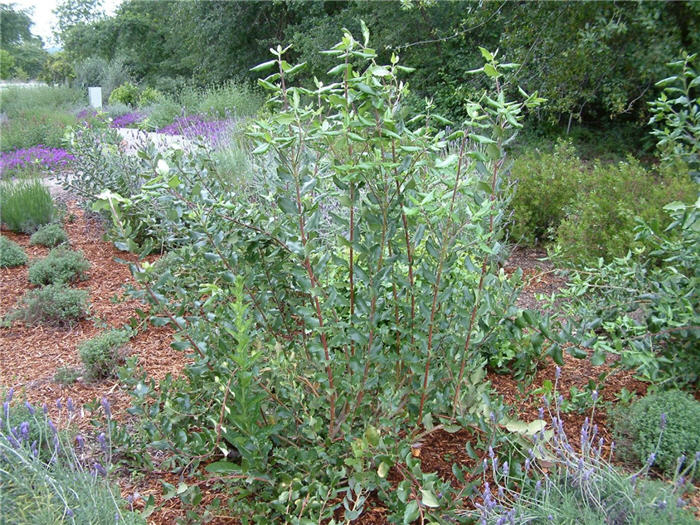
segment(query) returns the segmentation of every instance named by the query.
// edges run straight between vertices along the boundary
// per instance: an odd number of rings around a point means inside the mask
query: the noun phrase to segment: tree
[[[57,21],[57,29],[55,32],[56,39],[62,42],[69,31],[76,26],[81,25],[88,25],[104,17],[103,0],[61,0],[54,11]]]
[[[28,10],[18,9],[13,3],[8,4],[2,3],[0,6],[0,47],[7,49],[9,46],[18,45],[23,42],[39,40],[31,33],[30,29],[33,24]]]
[[[14,58],[9,52],[4,49],[0,49],[0,79],[10,79],[15,65]]]

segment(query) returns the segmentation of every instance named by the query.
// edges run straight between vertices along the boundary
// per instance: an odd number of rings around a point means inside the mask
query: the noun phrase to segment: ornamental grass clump
[[[590,418],[586,418],[578,436],[571,439],[565,432],[560,414],[561,396],[556,396],[557,386],[555,382],[555,402],[553,408],[545,398],[545,405],[540,408],[540,420],[548,417],[551,425],[548,430],[545,426],[534,435],[533,443],[522,466],[511,466],[506,462],[500,463],[498,456],[490,448],[488,457],[483,460],[484,484],[476,502],[479,523],[485,525],[528,524],[579,524],[584,525],[654,523],[692,524],[697,523],[682,497],[689,488],[686,480],[698,469],[698,455],[676,463],[671,483],[649,480],[648,474],[657,457],[658,441],[640,469],[631,473],[623,472],[611,464],[616,443],[607,446],[594,421],[597,392],[593,392],[594,406]],[[665,424],[663,418],[659,418],[654,425],[661,430]]]
[[[69,430],[61,430],[49,417],[46,405],[41,409],[36,409],[29,403],[12,403],[12,388],[5,397],[0,418],[0,499],[3,523],[49,524],[60,523],[104,525],[118,523],[133,525],[146,523],[139,515],[127,509],[127,502],[121,499],[118,489],[110,483],[111,460],[110,417],[107,415],[107,433],[101,433],[94,444],[82,435]],[[64,405],[58,400],[57,407],[65,427],[70,428],[79,414],[70,397]]]
[[[38,245],[48,247],[54,247],[69,241],[67,234],[61,225],[57,223],[50,223],[52,224],[45,225],[39,228],[30,238],[30,245]]]
[[[31,325],[44,324],[52,326],[69,326],[86,317],[88,310],[88,290],[73,289],[64,283],[58,283],[27,291],[20,300],[17,308],[6,316],[7,321],[21,320]]]
[[[87,272],[90,268],[90,264],[85,258],[83,253],[78,251],[73,251],[64,247],[59,247],[51,250],[47,256],[34,262],[29,268],[28,277],[30,282],[35,285],[43,285],[61,283],[72,283],[87,279]]]
[[[32,178],[18,181],[0,183],[0,221],[11,231],[28,233],[34,231],[40,226],[52,222],[56,215],[56,209],[48,189],[37,179]]]
[[[25,265],[28,261],[28,257],[22,248],[16,243],[3,236],[0,236],[0,268],[10,268]]]

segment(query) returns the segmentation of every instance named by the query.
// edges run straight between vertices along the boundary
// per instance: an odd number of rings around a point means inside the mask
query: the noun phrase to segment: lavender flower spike
[[[106,416],[111,419],[111,409],[110,404],[106,397],[102,397],[101,402],[103,408]]]

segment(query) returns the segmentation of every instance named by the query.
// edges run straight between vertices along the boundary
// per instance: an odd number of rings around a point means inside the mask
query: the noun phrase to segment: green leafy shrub
[[[163,99],[163,94],[156,89],[151,87],[145,87],[141,92],[138,97],[137,104],[139,107],[143,107],[151,105]]]
[[[71,325],[86,316],[88,311],[88,291],[71,288],[63,283],[49,285],[36,289],[27,291],[20,300],[16,309],[8,314],[8,321],[21,320],[31,325],[42,324],[57,326]]]
[[[510,177],[517,185],[510,205],[513,212],[512,224],[510,228],[510,233],[514,241],[523,241],[529,244],[551,240],[555,230],[565,217],[566,209],[570,202],[576,198],[586,173],[574,147],[568,142],[559,142],[551,153],[543,153],[531,149],[517,157],[513,164]]]
[[[63,137],[67,127],[75,125],[77,117],[68,111],[39,107],[22,110],[17,116],[0,124],[0,151],[5,152],[25,148],[29,148],[40,144],[49,148],[60,148],[63,144]]]
[[[9,229],[16,232],[33,232],[40,226],[52,222],[56,214],[56,210],[48,188],[42,184],[39,179],[33,178],[0,183],[0,221]]]
[[[135,106],[139,96],[139,88],[135,85],[129,82],[128,82],[121,85],[112,91],[109,97],[109,104],[122,103],[131,106]]]
[[[47,111],[52,110],[69,110],[87,102],[87,93],[77,89],[63,86],[37,86],[31,88],[19,87],[9,87],[2,90],[2,111],[10,119],[15,119],[30,112],[41,108]]]
[[[662,165],[656,173],[644,168],[636,159],[631,158],[617,164],[596,164],[585,175],[576,196],[566,206],[566,215],[556,229],[556,252],[559,259],[572,263],[591,262],[601,257],[607,260],[622,256],[639,246],[635,241],[635,228],[638,217],[655,227],[662,229],[668,222],[662,206],[672,201],[693,202],[697,195],[697,187],[689,178],[686,170],[680,165]]]
[[[164,98],[148,107],[148,115],[144,121],[140,124],[142,128],[150,130],[157,130],[172,124],[175,119],[183,114],[183,110],[180,104],[174,100],[169,98]]]
[[[52,223],[40,227],[30,238],[30,245],[37,245],[49,247],[54,247],[60,244],[67,243],[68,241],[68,237],[65,231],[61,225],[57,223]]]
[[[3,236],[0,236],[0,268],[10,268],[24,265],[28,262],[28,258],[21,246]]]
[[[263,104],[264,100],[263,95],[244,84],[231,81],[219,86],[212,86],[203,90],[193,88],[185,89],[181,92],[180,101],[186,112],[206,115],[217,118],[238,117],[246,117],[254,115]]]
[[[87,272],[90,268],[90,264],[85,258],[82,252],[73,251],[63,247],[60,247],[52,249],[47,256],[32,263],[29,269],[28,276],[30,282],[35,285],[42,285],[62,283],[71,283],[87,279]]]
[[[697,89],[700,84],[700,75],[695,67],[698,54],[689,55],[684,52],[680,60],[667,64],[678,72],[656,83],[656,87],[662,87],[663,91],[657,99],[650,103],[651,118],[649,122],[654,128],[651,133],[657,140],[657,148],[663,161],[672,162],[678,158],[689,166],[691,178],[700,183],[700,106],[696,98]]]
[[[124,360],[125,354],[125,346],[128,342],[132,334],[129,330],[112,329],[104,332],[97,336],[81,343],[78,348],[78,351],[85,368],[85,377],[89,380],[97,380],[115,376],[117,368]]]
[[[615,361],[617,366],[636,370],[645,380],[697,386],[700,376],[700,355],[697,351],[700,340],[700,323],[697,306],[700,302],[700,280],[697,247],[700,243],[700,201],[688,206],[679,202],[671,203],[664,207],[671,217],[671,223],[663,232],[642,222],[637,229],[637,240],[646,248],[606,263],[601,260],[596,264],[569,273],[567,286],[562,292],[559,303],[566,318],[578,320],[576,344],[587,346],[593,351],[592,358],[594,365],[602,364],[607,354],[620,355]]]
[[[625,407],[615,411],[613,419],[617,443],[621,452],[640,463],[651,462],[665,474],[671,476],[694,460],[700,452],[700,403],[688,393],[678,390],[672,390],[648,395],[635,402],[629,407]],[[700,469],[696,469],[695,474],[696,480],[700,475]],[[653,455],[653,461],[648,460]]]

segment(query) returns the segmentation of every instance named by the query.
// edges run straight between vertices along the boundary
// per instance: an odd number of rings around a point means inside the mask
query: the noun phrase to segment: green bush
[[[33,107],[19,112],[17,116],[11,118],[0,125],[0,151],[5,152],[23,148],[29,148],[40,144],[49,148],[62,148],[66,127],[74,125],[77,121],[76,116],[67,111],[41,107]]]
[[[122,103],[131,106],[135,106],[139,96],[139,88],[130,82],[128,82],[121,85],[112,91],[109,97],[109,104]]]
[[[650,171],[632,157],[626,161],[615,164],[596,164],[585,176],[577,194],[566,207],[566,216],[556,229],[556,244],[558,255],[563,260],[573,263],[593,261],[601,257],[607,260],[625,255],[628,251],[641,245],[636,243],[634,230],[638,216],[653,227],[663,229],[668,222],[663,206],[671,201],[694,202],[697,195],[697,185],[690,180],[687,170],[679,164],[661,166],[657,172]]]
[[[514,161],[510,177],[517,185],[511,203],[513,217],[510,232],[513,240],[530,244],[550,240],[554,231],[565,217],[565,208],[577,195],[585,174],[582,163],[576,155],[576,151],[571,143],[559,142],[552,152],[544,153],[532,149],[522,154]]]
[[[28,259],[26,254],[18,244],[0,235],[0,268],[8,268],[21,266],[27,263]]]
[[[214,118],[245,117],[254,115],[262,105],[264,100],[261,94],[244,84],[233,82],[228,82],[220,86],[212,86],[205,89],[184,89],[180,96],[180,101],[187,113],[204,114]]]
[[[65,231],[61,225],[57,223],[52,223],[40,227],[30,238],[30,245],[37,245],[49,247],[54,247],[60,244],[67,243],[68,241],[68,237]]]
[[[97,380],[115,376],[117,367],[124,359],[124,348],[131,336],[131,332],[127,330],[112,329],[104,332],[97,336],[81,343],[78,348],[79,354],[85,368],[85,377],[89,380]]]
[[[55,326],[70,326],[87,315],[88,309],[88,291],[71,288],[63,283],[49,285],[36,289],[27,291],[21,298],[17,308],[7,316],[7,321],[20,320],[32,325],[43,324]]]
[[[183,111],[179,103],[171,99],[165,98],[148,107],[148,117],[140,124],[144,129],[157,130],[169,125],[178,117],[182,115]]]
[[[151,87],[147,87],[143,89],[138,97],[137,103],[138,107],[142,107],[150,105],[155,103],[159,101],[163,98],[163,94],[157,90]]]
[[[650,455],[655,454],[653,464],[668,476],[673,476],[679,468],[679,458],[684,457],[688,463],[700,452],[700,403],[689,394],[679,390],[674,390],[648,395],[638,400],[629,407],[620,408],[613,413],[614,430],[620,452],[628,458],[632,458],[642,464],[649,461]],[[700,470],[695,468],[695,478],[700,477]]]
[[[77,89],[58,86],[38,86],[30,88],[11,87],[3,89],[0,101],[0,110],[10,119],[15,119],[27,113],[41,108],[45,110],[69,110],[87,102],[87,93]]]
[[[85,258],[82,252],[77,252],[61,247],[52,249],[47,256],[33,263],[29,268],[28,277],[30,282],[35,285],[43,285],[61,283],[71,283],[86,279],[90,264]]]
[[[48,189],[43,185],[39,179],[33,178],[0,183],[0,221],[12,231],[19,232],[31,232],[36,230],[39,226],[50,223],[55,218],[56,210]]]

